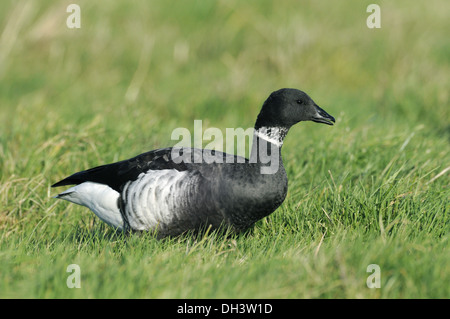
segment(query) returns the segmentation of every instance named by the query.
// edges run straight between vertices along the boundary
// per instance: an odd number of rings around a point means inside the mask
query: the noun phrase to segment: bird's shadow
[[[65,241],[71,242],[73,246],[82,247],[95,247],[96,245],[103,246],[112,243],[128,245],[138,244],[143,241],[156,243],[167,244],[176,242],[182,244],[193,243],[197,243],[208,240],[213,240],[219,242],[240,238],[246,238],[252,234],[254,227],[252,227],[243,232],[237,233],[229,227],[224,226],[214,229],[207,226],[202,227],[197,230],[190,230],[175,236],[169,236],[163,237],[159,236],[157,231],[124,231],[112,228],[102,223],[95,224],[85,227],[87,225],[78,225],[66,236]]]

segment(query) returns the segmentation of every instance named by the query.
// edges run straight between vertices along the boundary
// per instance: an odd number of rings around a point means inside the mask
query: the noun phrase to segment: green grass
[[[82,29],[68,29],[65,24],[68,1],[10,1],[0,3],[0,297],[47,298],[450,298],[449,206],[450,128],[449,124],[450,24],[448,19],[449,3],[436,0],[419,3],[378,1],[382,11],[382,29],[371,30],[366,27],[366,7],[372,1],[280,1],[182,1],[174,5],[164,1],[77,1],[82,10]],[[193,129],[193,119],[203,119],[203,128],[251,127],[267,94],[282,87],[300,87],[337,120],[334,127],[303,122],[290,131],[282,150],[289,181],[289,194],[281,207],[245,235],[224,237],[214,233],[158,241],[149,234],[126,236],[114,233],[85,208],[51,198],[58,192],[49,185],[76,171],[130,157],[152,149],[176,144],[170,138],[172,130],[178,127]],[[77,263],[81,270],[81,289],[68,289],[66,267]],[[378,264],[381,270],[381,289],[367,288],[367,265]]]

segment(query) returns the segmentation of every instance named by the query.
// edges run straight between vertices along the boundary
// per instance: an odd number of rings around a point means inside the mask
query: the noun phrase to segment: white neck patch
[[[280,147],[283,145],[283,141],[288,132],[289,129],[285,127],[260,127],[259,129],[255,130],[254,134],[260,138],[265,140],[269,142],[270,143],[274,144],[278,147]]]

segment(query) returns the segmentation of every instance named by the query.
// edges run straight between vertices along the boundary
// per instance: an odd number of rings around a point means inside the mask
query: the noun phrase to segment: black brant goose
[[[175,147],[154,150],[123,161],[97,167],[76,173],[51,186],[76,185],[55,197],[88,207],[103,221],[115,228],[126,231],[154,231],[158,238],[179,235],[189,230],[193,231],[209,227],[216,229],[224,226],[236,232],[241,232],[249,228],[257,221],[275,211],[286,198],[288,182],[281,156],[281,148],[285,137],[291,127],[298,122],[307,120],[332,125],[335,119],[321,108],[305,93],[296,89],[281,89],[272,93],[264,103],[255,123],[253,143],[249,159],[212,150]]]

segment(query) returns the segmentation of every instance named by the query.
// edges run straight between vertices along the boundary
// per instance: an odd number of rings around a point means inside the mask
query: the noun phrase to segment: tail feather
[[[50,186],[53,187],[57,187],[69,185],[77,185],[83,182],[82,180],[72,178],[72,176],[70,176]]]
[[[78,172],[52,185],[52,187],[57,187],[69,185],[77,185],[81,184],[85,182],[93,182],[108,185],[115,190],[119,191],[120,186],[124,182],[124,178],[121,175],[121,169],[125,162],[126,161],[110,164],[104,165],[92,168],[84,171]]]

